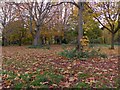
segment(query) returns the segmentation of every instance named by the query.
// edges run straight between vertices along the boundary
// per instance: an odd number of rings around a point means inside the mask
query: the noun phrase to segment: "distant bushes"
[[[0,40],[0,47],[2,44],[2,40]]]
[[[50,49],[50,45],[36,45],[38,46],[30,45],[32,46],[28,46],[28,48],[39,49],[39,48],[42,49]]]
[[[90,39],[90,44],[102,44],[103,43],[103,39],[100,37],[96,39]]]
[[[82,51],[80,52],[75,49],[68,50],[64,49],[64,51],[60,52],[59,55],[69,58],[77,58],[81,60],[85,60],[89,58],[98,57],[103,58],[107,58],[107,55],[103,53],[100,53],[100,49],[96,50],[95,49]]]

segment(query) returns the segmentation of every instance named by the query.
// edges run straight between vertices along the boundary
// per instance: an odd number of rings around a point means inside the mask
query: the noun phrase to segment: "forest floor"
[[[2,87],[5,88],[19,88],[17,89],[24,88],[62,88],[66,87],[71,88],[98,88],[117,88],[119,84],[118,83],[118,47],[115,47],[115,50],[111,50],[106,47],[100,47],[101,51],[106,53],[109,57],[104,59],[102,58],[90,58],[87,60],[80,60],[75,58],[73,59],[69,59],[58,55],[59,52],[63,50],[61,45],[54,45],[49,49],[38,49],[28,48],[28,46],[14,46],[2,47],[2,65],[3,71],[1,76],[3,81],[2,82]],[[74,46],[69,46],[70,49]]]

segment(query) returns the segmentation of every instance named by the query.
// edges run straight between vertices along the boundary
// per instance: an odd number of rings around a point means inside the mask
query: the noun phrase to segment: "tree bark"
[[[4,46],[4,37],[2,33],[2,46]]]
[[[36,32],[36,33],[34,37],[33,44],[35,46],[41,45],[39,44],[40,36],[40,30],[38,26]]]
[[[6,39],[3,35],[2,37],[2,46],[7,46],[7,37]]]
[[[34,47],[35,46],[39,45],[38,44],[38,40],[36,35],[33,42]]]
[[[111,49],[114,49],[114,38],[115,34],[113,33],[112,32],[111,43]]]
[[[78,10],[79,13],[78,26],[79,27],[78,32],[78,45],[77,50],[80,51],[82,50],[82,46],[80,40],[82,39],[83,35],[83,15],[82,17],[83,9],[83,2],[78,2],[78,4],[80,8],[78,9],[79,11]]]
[[[20,38],[19,40],[19,46],[23,45],[22,44],[22,40]]]

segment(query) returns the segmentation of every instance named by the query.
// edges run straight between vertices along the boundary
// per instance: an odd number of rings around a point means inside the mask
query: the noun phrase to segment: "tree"
[[[3,29],[4,30],[6,29],[4,29],[9,22],[14,20],[15,18],[16,13],[15,15],[16,11],[13,5],[15,3],[11,2],[4,2],[2,6],[0,8],[2,9],[0,11],[1,15],[0,13],[0,18]],[[8,44],[7,43],[6,32],[5,34],[3,30],[2,33],[2,44],[3,46]]]
[[[61,24],[62,24],[64,28],[63,29],[64,34],[63,37],[63,42],[65,43],[69,42],[67,40],[67,34],[69,31],[70,25],[69,24],[69,20],[70,16],[72,13],[73,5],[70,3],[64,3],[63,5],[63,9],[61,14],[63,15],[60,15],[64,18],[61,19]],[[63,11],[64,11],[64,12],[63,13]]]
[[[56,42],[56,40],[60,43],[58,44],[65,43],[66,40],[67,42],[66,38],[67,39],[66,35],[69,28],[68,24],[68,20],[71,13],[71,4],[63,3],[64,4],[56,5],[56,12],[54,14],[54,18],[52,18],[48,25],[49,25],[49,29],[51,29],[55,30],[55,32],[60,34],[61,35],[56,34],[56,37],[54,33],[53,36],[53,37]]]
[[[12,44],[10,43],[15,44],[15,43],[19,44],[20,47],[22,44],[22,42],[26,35],[26,30],[23,26],[23,24],[21,20],[15,20],[17,21],[12,21],[8,23],[4,29],[6,29],[2,31],[4,31],[5,34],[6,32],[6,37],[8,41],[9,44]]]
[[[102,2],[100,3],[95,3],[97,4],[92,3],[88,5],[87,6],[91,9],[91,13],[93,13],[93,17],[98,21],[103,28],[107,30],[111,33],[111,38],[112,36],[111,41],[111,49],[114,49],[114,39],[115,35],[120,29],[120,2]]]
[[[35,1],[26,3],[27,5],[27,9],[29,13],[30,23],[30,31],[34,39],[33,41],[33,45],[35,46],[39,45],[40,41],[39,43],[40,39],[40,35],[41,29],[43,24],[49,21],[47,18],[49,17],[49,14],[52,7],[50,2],[46,2],[43,0],[41,2]],[[35,29],[32,29],[32,26],[31,28],[33,20],[35,23]]]
[[[83,17],[82,19],[83,16],[82,15],[84,6],[84,2],[79,2],[77,3],[73,0],[69,2],[61,2],[58,4],[55,5],[59,5],[65,3],[69,3],[77,7],[78,9],[79,14],[78,25],[79,29],[78,30],[78,44],[76,49],[79,51],[83,50],[80,48],[82,47],[81,44],[80,40],[82,39],[83,35]]]
[[[99,43],[99,44],[103,42],[102,33],[103,30],[99,27],[99,23],[94,19],[92,15],[89,11],[91,10],[85,5],[83,15],[83,25],[84,35],[87,35],[89,40],[90,45],[91,44],[94,43],[92,44],[98,43]]]
[[[83,13],[83,9],[84,5],[83,7],[84,3],[82,2],[78,2],[79,9],[78,10],[79,15],[78,24],[79,29],[78,32],[78,50],[80,51],[82,46],[81,45],[80,40],[82,39],[83,35],[83,15],[82,17]]]
[[[90,41],[91,44],[94,40],[95,40],[95,41],[100,43],[101,41],[102,43],[102,36],[101,38],[102,32],[102,31],[99,27],[99,23],[96,21],[95,20],[90,12],[89,13],[90,9],[85,5],[84,6],[84,12],[82,13],[83,15],[83,19],[82,17],[83,21],[82,19],[83,25],[83,36],[86,31],[86,33]],[[69,23],[71,30],[71,35],[74,31],[75,32],[74,35],[74,37],[76,37],[76,33],[77,33],[76,29],[78,28],[78,21],[77,23],[79,16],[78,15],[78,11],[77,7],[74,7],[71,15],[70,15],[68,23]]]

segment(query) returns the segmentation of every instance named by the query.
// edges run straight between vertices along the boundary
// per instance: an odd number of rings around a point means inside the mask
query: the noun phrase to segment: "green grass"
[[[47,72],[46,71],[45,76],[48,77],[51,82],[54,83],[58,84],[63,78],[63,76],[62,75],[58,75],[57,73],[57,75],[51,72]]]
[[[6,65],[12,65],[10,64],[14,61],[12,60],[10,60],[9,58],[9,60],[4,58],[3,60]]]
[[[56,74],[53,72],[45,72],[42,74],[40,74],[40,71],[36,71],[36,73],[28,74],[19,74],[19,77],[18,74],[8,71],[3,71],[2,75],[3,74],[4,75],[8,75],[8,78],[7,76],[6,80],[11,81],[12,81],[14,85],[13,85],[15,89],[16,90],[20,90],[20,88],[30,88],[31,86],[36,87],[36,86],[42,88],[47,88],[53,84],[55,84],[59,85],[59,83],[64,77],[61,75]],[[14,78],[19,78],[17,80]],[[46,82],[47,82],[47,84],[43,84]],[[35,76],[35,78],[32,77]]]
[[[45,76],[39,75],[37,75],[35,80],[30,83],[32,86],[41,86],[43,82],[47,82],[48,80]]]
[[[38,49],[44,47],[39,45],[39,46],[30,45],[32,46],[28,46],[28,48],[33,48]]]
[[[14,87],[15,89],[16,90],[21,90],[21,88],[25,85],[22,83],[17,83],[17,85],[16,83]]]
[[[81,79],[82,78],[86,78],[90,76],[89,74],[81,73],[79,75],[78,73],[78,78]]]
[[[35,49],[50,49],[50,45],[43,45],[45,46],[41,45],[36,45],[38,46],[30,45],[32,46],[28,46],[28,48]]]
[[[89,84],[88,84],[84,82],[80,82],[75,86],[73,87],[76,88],[79,90],[81,88],[88,88],[85,90],[89,90],[90,88]]]
[[[91,44],[88,46],[93,47],[93,46],[96,47],[110,47],[112,45],[110,44]],[[120,44],[116,44],[113,46],[120,46]]]

